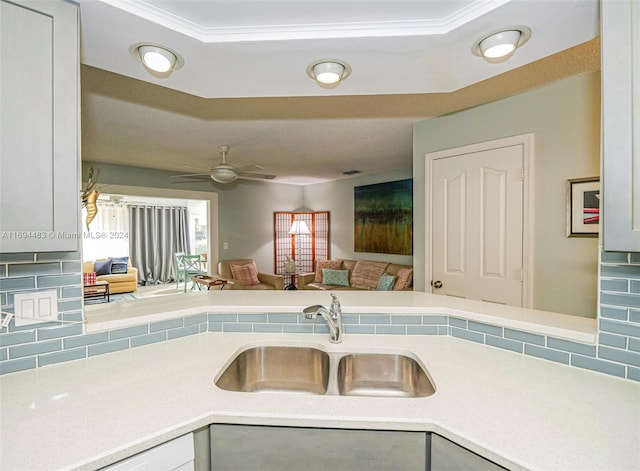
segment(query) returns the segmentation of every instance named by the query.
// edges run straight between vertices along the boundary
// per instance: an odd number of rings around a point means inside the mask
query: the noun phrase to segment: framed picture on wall
[[[599,177],[590,177],[567,180],[567,237],[598,237],[600,222],[600,181]]]

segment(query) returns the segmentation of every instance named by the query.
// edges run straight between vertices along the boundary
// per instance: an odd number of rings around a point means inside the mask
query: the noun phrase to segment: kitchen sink
[[[416,360],[407,355],[395,353],[327,352],[317,348],[293,346],[258,346],[242,351],[233,358],[214,382],[218,387],[225,390],[240,392],[289,392],[324,395],[396,397],[426,397],[435,393],[435,388],[423,366]]]
[[[436,391],[425,371],[416,360],[401,354],[359,353],[357,354],[348,354],[340,358],[337,373],[338,388],[341,395],[352,396],[418,397],[430,396]]]
[[[292,392],[315,394],[326,394],[329,376],[329,357],[327,353],[318,349],[303,347],[269,346],[261,346],[248,349],[238,354],[220,376],[215,383],[219,387],[224,390],[247,392]]]

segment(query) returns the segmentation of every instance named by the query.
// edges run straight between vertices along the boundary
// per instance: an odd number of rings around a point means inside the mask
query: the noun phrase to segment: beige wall
[[[417,286],[424,286],[427,277],[424,266],[425,242],[425,153],[532,132],[535,136],[535,147],[533,161],[533,203],[534,247],[534,308],[588,317],[596,317],[598,242],[596,238],[566,238],[566,179],[599,176],[600,160],[600,73],[592,73],[569,78],[533,91],[443,117],[423,121],[414,125],[414,248],[415,282]]]

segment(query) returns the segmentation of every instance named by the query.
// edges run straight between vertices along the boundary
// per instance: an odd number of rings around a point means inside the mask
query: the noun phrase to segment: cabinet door
[[[601,1],[602,43],[603,174],[602,182],[603,190],[603,250],[612,251],[640,252],[640,79],[640,3],[634,0]]]
[[[430,465],[430,471],[448,471],[452,470],[461,471],[504,471],[504,468],[436,434],[431,434]]]
[[[74,4],[62,1],[13,0],[9,2],[2,0],[0,4],[0,224],[0,252],[39,251],[73,251],[79,248],[79,100],[78,95],[79,85],[78,8]]]
[[[193,434],[190,433],[141,453],[104,468],[100,471],[194,471],[194,449]]]
[[[288,471],[310,470],[319,471],[377,471],[399,470],[408,471],[414,470],[424,471],[426,456],[426,434],[421,432],[375,431],[258,426],[226,425],[211,425],[211,471],[221,470]]]

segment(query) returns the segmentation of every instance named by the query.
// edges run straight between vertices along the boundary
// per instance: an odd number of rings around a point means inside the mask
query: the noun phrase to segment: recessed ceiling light
[[[331,59],[324,59],[310,64],[307,68],[307,74],[321,86],[335,86],[340,82],[348,77],[351,73],[351,69],[349,65],[343,61]]]
[[[528,41],[531,35],[531,31],[528,27],[522,26],[517,26],[503,29],[488,35],[475,42],[471,49],[473,53],[484,58],[490,62],[497,62],[508,59],[515,51],[519,47]]]
[[[183,58],[175,51],[169,48],[155,44],[149,43],[138,43],[133,45],[129,48],[130,54],[138,61],[142,63],[149,72],[159,74],[159,76],[168,76],[174,70],[180,69],[184,64]]]

